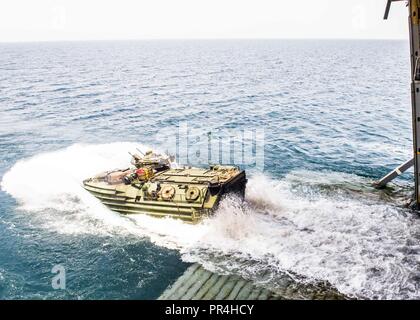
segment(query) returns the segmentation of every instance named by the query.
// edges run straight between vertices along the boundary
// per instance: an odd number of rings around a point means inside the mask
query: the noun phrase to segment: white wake
[[[190,225],[173,219],[159,219],[143,216],[124,217],[110,211],[81,187],[82,180],[101,171],[116,168],[127,167],[130,159],[128,152],[139,148],[145,151],[147,147],[131,143],[112,143],[99,145],[74,145],[62,150],[42,154],[16,163],[3,177],[1,187],[18,201],[20,208],[19,212],[39,226],[63,234],[94,234],[131,235],[148,238],[158,245],[179,250],[186,261],[200,262],[211,268],[220,266],[252,273],[263,267],[293,273],[311,280],[326,280],[345,294],[371,298],[420,298],[420,293],[416,279],[419,275],[420,249],[418,241],[419,220],[396,206],[362,192],[368,182],[357,176],[335,173],[293,172],[281,180],[274,180],[262,175],[251,176],[248,184],[245,204],[229,198],[224,201],[215,216],[197,225]],[[248,264],[243,261],[254,261]]]

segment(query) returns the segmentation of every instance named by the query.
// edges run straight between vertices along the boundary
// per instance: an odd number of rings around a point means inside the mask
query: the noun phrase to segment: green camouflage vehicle
[[[133,154],[132,167],[122,170],[109,171],[88,179],[83,182],[84,187],[104,204],[112,210],[124,214],[146,214],[158,217],[170,217],[177,218],[194,223],[209,215],[218,205],[223,195],[230,193],[235,193],[243,198],[247,181],[245,171],[240,170],[237,166],[216,165],[205,168],[184,167],[178,168],[171,168],[170,158],[149,151],[144,155]]]

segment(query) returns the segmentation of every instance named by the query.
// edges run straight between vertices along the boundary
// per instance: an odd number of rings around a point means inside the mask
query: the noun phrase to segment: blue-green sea
[[[309,40],[213,40],[163,41],[0,43],[0,299],[155,299],[184,272],[190,263],[199,262],[209,270],[240,275],[258,283],[262,273],[273,282],[284,272],[302,283],[325,281],[346,295],[358,298],[385,299],[420,299],[420,221],[417,215],[404,207],[412,188],[412,173],[407,173],[388,190],[378,191],[371,187],[372,182],[412,156],[411,127],[409,48],[405,41]],[[185,123],[193,131],[206,137],[224,132],[235,134],[251,133],[253,155],[259,149],[259,157],[239,164],[247,170],[249,180],[245,203],[227,197],[214,216],[197,225],[143,216],[123,217],[106,209],[80,186],[83,179],[101,171],[129,165],[131,151],[150,148],[176,154],[173,138]],[[58,264],[65,269],[66,289],[54,289],[52,268]],[[195,150],[205,146],[205,140],[192,139],[188,145]],[[187,158],[191,165],[203,165],[195,156]],[[252,134],[258,131],[264,134],[257,140]]]

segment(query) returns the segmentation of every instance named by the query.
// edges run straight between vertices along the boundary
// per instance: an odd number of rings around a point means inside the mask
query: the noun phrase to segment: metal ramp
[[[282,300],[286,299],[329,300],[347,299],[346,297],[336,291],[326,287],[320,288],[315,286],[299,285],[287,278],[281,279],[281,284],[274,289],[268,289],[235,275],[221,275],[208,271],[198,264],[194,264],[186,270],[184,274],[165,290],[158,300]]]

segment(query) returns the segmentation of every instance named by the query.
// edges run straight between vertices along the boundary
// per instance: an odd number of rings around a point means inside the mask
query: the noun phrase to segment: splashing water
[[[378,191],[373,192],[366,179],[352,175],[330,172],[294,171],[278,181],[260,174],[250,177],[247,188],[246,200],[243,204],[235,198],[226,198],[214,216],[197,225],[189,225],[177,220],[156,218],[140,215],[126,217],[113,213],[82,188],[81,183],[83,179],[101,171],[127,166],[129,158],[128,152],[139,148],[144,151],[146,146],[130,143],[113,143],[96,145],[74,145],[59,151],[41,154],[32,158],[19,161],[5,174],[1,184],[2,189],[18,200],[21,210],[17,214],[28,215],[29,222],[59,233],[76,235],[81,233],[123,235],[128,234],[148,238],[157,245],[179,250],[185,261],[201,263],[210,269],[220,268],[242,273],[251,277],[261,269],[271,270],[274,278],[277,271],[296,275],[303,281],[328,281],[340,291],[351,296],[373,298],[420,298],[420,292],[418,283],[420,255],[419,239],[420,221],[409,212],[392,203],[381,201]]]

